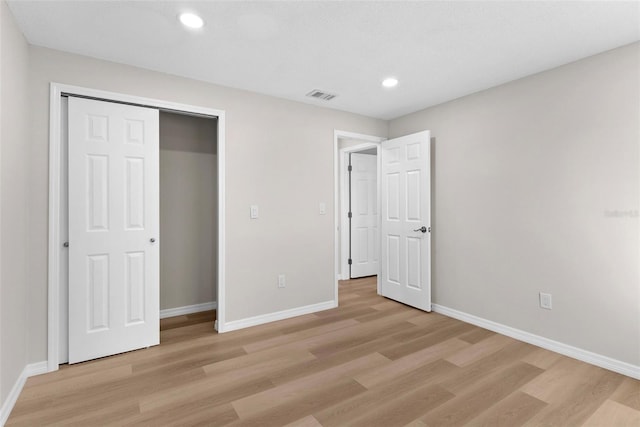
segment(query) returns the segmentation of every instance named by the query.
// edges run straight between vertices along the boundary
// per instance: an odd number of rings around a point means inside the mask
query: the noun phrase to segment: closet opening
[[[169,329],[178,324],[183,325],[187,322],[201,322],[204,318],[214,322],[217,296],[218,205],[217,160],[217,118],[196,116],[160,111],[159,198],[160,230],[160,319],[173,318],[169,321],[161,321],[161,330]]]
[[[224,331],[224,260],[225,256],[224,231],[224,155],[225,111],[79,87],[51,83],[50,134],[48,350],[47,370],[51,372],[72,359],[75,363],[160,344],[160,331],[195,323],[209,322],[212,330]],[[73,337],[74,357],[70,357],[70,337]],[[169,340],[180,338],[169,332]]]

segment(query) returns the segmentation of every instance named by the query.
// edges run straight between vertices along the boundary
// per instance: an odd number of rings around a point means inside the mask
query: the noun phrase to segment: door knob
[[[423,233],[426,233],[427,231],[427,227],[425,226],[421,226],[423,227],[413,230],[415,232],[419,231]]]
[[[155,243],[156,239],[154,238],[150,238],[150,242],[153,243]]]

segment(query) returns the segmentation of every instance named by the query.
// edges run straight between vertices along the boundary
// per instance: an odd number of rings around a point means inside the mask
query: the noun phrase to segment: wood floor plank
[[[365,425],[432,427],[451,425],[496,426],[637,426],[640,409],[640,381],[632,379],[435,313],[422,312],[377,295],[375,277],[340,282],[340,304],[338,308],[218,335],[213,328],[214,311],[162,320],[161,345],[61,368],[57,372],[29,378],[8,420],[6,426],[210,426],[242,425],[303,427]]]
[[[445,388],[457,395],[461,394],[480,383],[500,376],[505,369],[521,362],[521,358],[532,351],[534,347],[528,344],[517,341],[513,341],[497,352],[493,353],[478,361],[462,368],[454,372],[441,383]]]
[[[144,413],[162,408],[180,408],[189,402],[202,402],[214,406],[230,403],[235,400],[247,397],[274,388],[273,384],[267,379],[261,378],[238,382],[233,384],[218,385],[214,378],[208,377],[187,384],[169,389],[159,391],[143,396],[139,400],[140,413]]]
[[[444,359],[449,355],[467,347],[469,344],[459,340],[458,338],[453,338],[434,345],[415,352],[395,360],[391,363],[374,371],[364,373],[355,377],[356,380],[367,388],[372,388],[379,384],[387,382],[400,375],[426,365],[439,359]]]
[[[278,404],[264,407],[259,411],[254,412],[250,415],[244,414],[240,414],[240,420],[232,425],[246,427],[252,426],[259,427],[278,427],[292,422],[299,419],[307,414],[315,412],[338,403],[352,396],[362,393],[366,389],[351,379],[339,379],[339,380],[314,387],[303,393],[299,393],[289,399],[281,400],[274,400]]]
[[[623,379],[623,380],[619,387],[614,392],[611,397],[612,400],[630,407],[636,410],[640,411],[640,381],[628,377]]]
[[[464,424],[473,419],[476,415],[488,409],[495,403],[506,397],[543,372],[541,369],[525,363],[520,362],[504,370],[498,375],[469,388],[455,398],[450,400],[421,418],[427,425],[442,426],[456,426]]]
[[[457,369],[454,365],[442,360],[436,360],[435,362],[417,367],[417,368],[378,384],[374,387],[368,387],[367,391],[357,396],[354,396],[313,415],[326,427],[347,425],[353,420],[370,413],[394,398],[402,399],[406,395],[411,394],[417,389],[426,385],[435,383],[453,369]],[[455,397],[450,392],[448,397]]]
[[[640,426],[640,411],[634,409],[612,400],[608,400],[600,406],[592,416],[588,418],[582,426],[585,427],[600,427],[604,426],[627,427],[636,427]]]
[[[180,406],[160,407],[154,410],[130,416],[116,422],[104,424],[115,427],[126,426],[142,426],[155,427],[159,425],[175,427],[199,425],[204,425],[212,427],[225,426],[237,420],[238,416],[230,403],[214,405],[208,400],[197,400],[186,402]],[[102,423],[96,423],[95,425],[99,425]]]
[[[110,423],[121,423],[125,418],[139,414],[139,409],[136,401],[122,402],[107,406],[100,402],[96,401],[81,405],[81,410],[76,406],[68,406],[62,407],[54,406],[55,410],[43,411],[35,411],[25,414],[12,414],[12,420],[11,425],[17,427],[50,426],[77,425],[75,426],[92,425],[102,425]]]
[[[58,395],[69,393],[74,393],[79,389],[89,385],[102,385],[121,378],[131,377],[133,371],[132,367],[129,363],[128,365],[120,366],[105,370],[91,373],[84,376],[67,378],[59,380],[55,384]],[[48,396],[50,392],[48,387],[35,385],[31,387],[26,388],[21,395],[21,403],[26,403]]]
[[[524,386],[521,391],[548,403],[553,403],[562,401],[573,393],[578,388],[588,380],[587,377],[593,371],[591,366],[585,363],[577,362],[569,358],[561,358],[558,362],[553,365],[537,378]]]
[[[542,348],[538,348],[526,356],[522,358],[522,361],[546,370],[561,359],[566,357],[564,356]]]
[[[472,325],[461,323],[453,325],[439,328],[430,332],[423,333],[418,337],[407,342],[402,342],[390,349],[383,351],[382,354],[390,359],[394,360],[403,357],[427,347],[433,346],[446,340],[473,329]]]
[[[361,372],[390,363],[388,359],[377,353],[372,354],[340,365],[332,367],[321,372],[297,379],[263,392],[234,401],[233,405],[240,418],[246,418],[258,412],[264,411],[272,406],[274,402],[284,402],[297,398],[300,394],[331,382],[347,377],[351,378]]]
[[[509,337],[497,334],[494,334],[467,347],[447,357],[447,360],[452,363],[462,367],[467,366],[489,355],[497,352],[502,349],[512,341]]]
[[[329,323],[324,321],[319,324],[313,323],[308,323],[308,328],[302,329],[295,329],[288,333],[284,334],[264,340],[259,340],[247,344],[243,347],[247,353],[256,352],[262,350],[295,342],[304,339],[329,333],[346,327],[358,325],[360,323],[353,319],[348,319]]]
[[[309,351],[319,358],[328,356],[375,340],[382,336],[384,337],[405,331],[410,325],[403,321],[401,322],[393,323],[374,329],[372,328],[367,331],[360,327],[360,332],[351,334],[340,339],[337,339],[311,347]]]
[[[546,403],[518,390],[505,398],[499,401],[478,416],[469,421],[466,425],[470,427],[516,427],[522,425],[548,405]]]
[[[380,405],[364,415],[354,420],[349,422],[349,426],[360,427],[387,427],[395,425],[403,425],[416,419],[425,413],[441,405],[455,396],[438,385],[426,385],[400,397],[390,395],[388,401]]]
[[[178,375],[171,374],[167,375],[159,375],[153,372],[137,375],[133,374],[125,377],[114,377],[109,381],[105,381],[84,384],[76,389],[70,389],[62,393],[53,388],[48,395],[26,404],[32,406],[26,409],[25,418],[44,418],[51,422],[55,420],[61,420],[79,412],[98,410],[104,406],[105,401],[116,407],[123,403],[134,401],[147,394],[160,389],[174,389],[183,385],[194,383],[205,376],[201,369],[182,372]]]
[[[283,427],[323,427],[317,420],[316,418],[310,415],[295,421],[286,425],[286,426]]]
[[[473,344],[475,344],[485,339],[496,335],[496,333],[482,328],[477,328],[467,333],[461,334],[458,338],[463,341]]]
[[[535,426],[580,425],[588,419],[613,393],[621,383],[623,378],[619,374],[589,365],[586,375],[575,387],[571,387],[572,392],[553,395],[555,399],[561,396],[557,401],[553,401],[543,410],[524,425]]]
[[[191,325],[200,324],[207,322],[214,322],[216,319],[216,310],[209,310],[211,311],[206,311],[162,319],[160,321],[160,330],[165,331],[171,329],[180,328]]]

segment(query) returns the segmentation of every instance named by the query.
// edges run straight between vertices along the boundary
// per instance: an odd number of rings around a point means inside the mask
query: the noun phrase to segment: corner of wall
[[[26,169],[29,151],[29,128],[27,123],[28,107],[28,87],[29,53],[28,44],[16,22],[6,1],[0,0],[0,84],[2,88],[0,99],[0,172],[0,232],[2,236],[0,250],[0,421],[4,423],[26,379],[28,359],[27,339],[28,335],[27,320],[28,264],[26,260],[28,240],[27,204],[29,175]]]

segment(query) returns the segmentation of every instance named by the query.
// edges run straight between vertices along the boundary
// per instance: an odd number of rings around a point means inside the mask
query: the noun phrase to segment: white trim
[[[60,218],[61,168],[61,143],[60,138],[61,90],[57,85],[52,83],[50,87],[49,151],[49,214],[48,265],[48,369],[49,373],[58,369],[59,323],[59,293],[60,285],[59,281],[60,267],[60,248],[62,243],[59,230]]]
[[[339,208],[340,204],[341,190],[341,181],[340,179],[343,162],[340,158],[339,139],[354,139],[363,141],[363,143],[369,143],[368,146],[379,146],[381,142],[386,140],[386,138],[338,130],[334,130],[334,273],[335,281],[334,296],[335,306],[338,307],[338,282],[341,278],[340,272],[341,270],[340,265],[341,261],[339,256],[341,244],[341,215]],[[363,149],[365,144],[360,144],[352,148],[356,148]],[[378,192],[380,183],[378,175]],[[379,292],[379,283],[378,285],[378,294]]]
[[[49,224],[48,269],[48,372],[58,370],[59,312],[59,276],[60,258],[59,253],[63,244],[59,231],[60,211],[61,142],[60,131],[61,97],[63,93],[148,106],[166,110],[216,117],[218,121],[217,155],[218,159],[218,285],[217,293],[218,297],[217,317],[219,321],[218,333],[225,330],[225,276],[226,272],[225,267],[225,154],[225,111],[209,108],[123,94],[52,82],[50,86],[49,160]]]
[[[337,307],[337,301],[327,301],[320,303],[314,304],[262,315],[252,317],[228,322],[227,321],[225,331],[231,331],[259,325],[280,320],[335,308]]]
[[[37,375],[47,373],[48,369],[48,363],[45,361],[44,361],[26,365],[25,367],[11,389],[0,409],[0,426],[4,426],[9,417],[10,414],[28,378]]]
[[[537,335],[457,310],[436,304],[432,304],[433,311],[501,334],[578,360],[631,377],[636,379],[640,379],[640,366],[634,365],[580,348],[569,345]]]
[[[38,362],[27,365],[26,370],[28,378],[29,377],[35,376],[43,374],[48,373],[48,362],[46,361],[40,361],[42,362]]]
[[[163,319],[176,316],[179,316],[206,311],[215,310],[217,307],[217,301],[211,301],[211,302],[179,307],[160,310],[160,319]]]
[[[217,263],[218,279],[217,286],[216,319],[214,327],[218,333],[225,332],[226,306],[226,215],[225,217],[226,205],[226,150],[225,139],[226,131],[225,112],[221,110],[218,119],[218,139],[217,152],[218,162],[217,166],[218,170],[218,228],[217,232],[218,240],[218,258]]]

